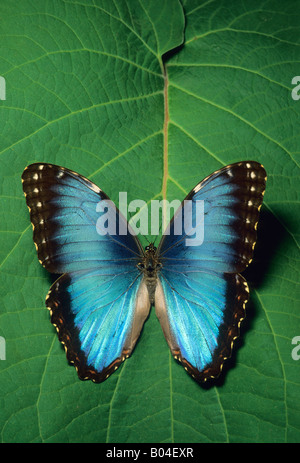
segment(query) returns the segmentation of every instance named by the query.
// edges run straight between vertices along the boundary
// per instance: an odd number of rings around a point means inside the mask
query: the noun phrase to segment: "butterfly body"
[[[157,250],[152,242],[150,243],[145,249],[142,261],[138,265],[139,270],[143,273],[145,283],[148,291],[150,303],[154,305],[156,286],[157,288],[158,276],[159,272],[162,266],[157,255]]]
[[[22,176],[23,187],[33,227],[33,237],[40,262],[50,273],[62,274],[51,287],[46,298],[46,304],[51,314],[51,320],[66,351],[68,360],[75,365],[80,378],[102,382],[132,353],[150,309],[153,304],[172,354],[197,381],[202,382],[220,375],[225,359],[231,356],[234,341],[239,335],[240,324],[245,317],[245,305],[249,297],[248,284],[240,274],[251,261],[256,240],[256,230],[266,182],[266,172],[260,164],[253,160],[228,165],[213,173],[193,188],[187,197],[192,207],[183,202],[168,226],[157,248],[152,243],[143,250],[138,238],[117,208],[110,204],[109,219],[116,220],[116,230],[127,230],[127,233],[103,233],[99,220],[99,210],[104,210],[109,204],[109,198],[99,187],[75,172],[60,166],[43,163],[32,164],[25,169]],[[204,238],[201,246],[190,241],[192,223],[197,219],[197,202],[203,202]],[[189,224],[178,234],[178,225]]]

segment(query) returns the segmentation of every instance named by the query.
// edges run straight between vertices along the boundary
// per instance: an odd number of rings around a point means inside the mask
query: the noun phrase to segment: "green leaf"
[[[0,272],[0,334],[6,342],[6,360],[0,360],[0,424],[1,442],[300,442],[300,361],[292,359],[293,337],[300,336],[299,295],[299,123],[300,101],[292,98],[292,77],[299,75],[300,20],[297,0],[259,2],[172,0],[160,2],[140,0],[120,1],[94,0],[38,2],[1,0],[0,74],[6,81],[6,99],[0,102],[1,140],[0,145],[1,181]],[[266,167],[268,180],[254,260],[245,273],[250,285],[251,299],[247,306],[247,316],[232,359],[225,364],[223,376],[210,386],[201,387],[172,359],[153,309],[133,355],[104,383],[81,382],[67,361],[45,307],[44,299],[53,279],[38,263],[20,177],[25,166],[33,162],[50,162],[70,168],[91,179],[118,203],[118,191],[128,191],[128,199],[182,199],[201,179],[227,163],[249,159],[257,160]]]

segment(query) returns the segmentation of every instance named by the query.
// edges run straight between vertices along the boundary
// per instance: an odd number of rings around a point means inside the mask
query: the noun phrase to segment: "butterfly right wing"
[[[184,202],[176,213],[167,230],[170,234],[164,234],[158,249],[158,258],[162,265],[159,282],[155,296],[155,308],[169,346],[174,357],[181,361],[186,370],[200,382],[219,375],[226,358],[230,357],[234,340],[238,337],[240,324],[245,317],[245,305],[248,299],[249,292],[246,280],[239,274],[251,262],[256,239],[256,230],[266,182],[266,173],[263,166],[253,161],[246,161],[227,166],[212,174],[195,187],[187,197],[194,206],[189,209]],[[204,224],[204,242],[199,246],[188,245],[186,229],[180,234],[175,233],[176,221],[183,222],[191,213],[194,226]],[[203,217],[198,217],[194,205],[199,199],[204,201]]]

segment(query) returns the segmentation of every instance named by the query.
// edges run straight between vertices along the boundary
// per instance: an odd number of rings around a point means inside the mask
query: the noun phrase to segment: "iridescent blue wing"
[[[159,319],[167,341],[175,359],[180,361],[189,373],[200,382],[205,382],[208,378],[219,376],[225,359],[231,357],[232,343],[238,337],[240,324],[245,316],[244,308],[248,298],[248,290],[246,282],[240,274],[224,274],[198,271],[187,273],[181,273],[179,267],[178,272],[164,269],[156,291],[155,304],[156,312]]]
[[[142,249],[138,240],[124,218],[115,207],[106,194],[94,184],[77,173],[65,168],[50,164],[35,163],[29,166],[24,171],[22,177],[23,188],[28,206],[33,227],[33,237],[40,263],[51,273],[62,273],[107,266],[109,267],[123,265],[130,262],[136,262],[143,253]],[[107,206],[112,221],[116,221],[115,234],[104,234],[105,230],[99,230],[101,215]],[[123,231],[123,235],[117,233],[120,227]]]
[[[239,334],[239,326],[245,315],[245,305],[248,299],[249,290],[246,281],[239,274],[251,262],[256,239],[256,230],[266,182],[266,172],[260,164],[251,161],[233,164],[223,168],[206,178],[193,189],[186,199],[193,203],[187,210],[184,201],[170,223],[161,241],[157,253],[162,266],[160,282],[157,288],[155,300],[156,311],[159,318],[166,338],[174,357],[181,361],[188,372],[201,382],[219,375],[225,359],[230,357],[234,340]],[[184,226],[184,218],[188,213],[193,215],[191,224],[195,227],[197,222],[195,215],[197,201],[204,200],[204,208],[202,220],[204,227],[204,242],[199,246],[186,246],[190,231],[182,227],[181,235],[176,235],[175,230],[181,220]],[[201,218],[197,219],[201,227]]]
[[[80,379],[91,379],[95,382],[101,382],[117,369],[121,362],[131,355],[145,320],[150,310],[150,304],[147,289],[137,269],[119,273],[108,271],[106,275],[101,271],[95,269],[88,271],[72,272],[61,276],[52,286],[46,299],[47,306],[50,310],[52,322],[57,329],[59,338],[65,348],[68,360],[75,365]]]
[[[51,321],[55,325],[67,352],[68,359],[75,364],[80,378],[89,378],[95,381],[102,381],[131,353],[150,308],[150,303],[143,283],[136,265],[143,254],[140,244],[124,218],[110,201],[106,194],[91,182],[73,171],[55,165],[38,163],[28,166],[24,171],[22,177],[23,187],[34,231],[33,236],[40,263],[51,273],[64,273],[51,288],[47,297],[47,306],[51,312]],[[115,233],[105,233],[105,221],[100,220],[104,213],[109,221],[115,222]],[[120,228],[124,234],[118,233]]]

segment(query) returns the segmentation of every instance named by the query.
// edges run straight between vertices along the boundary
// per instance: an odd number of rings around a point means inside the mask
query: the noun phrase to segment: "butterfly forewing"
[[[138,240],[132,231],[120,236],[116,233],[112,236],[108,234],[100,235],[98,227],[100,214],[98,207],[109,203],[110,213],[116,217],[116,230],[119,230],[119,222],[125,222],[125,229],[129,229],[126,219],[117,210],[104,192],[87,179],[72,171],[52,164],[32,164],[25,169],[22,176],[23,187],[34,231],[33,236],[40,262],[49,271],[53,273],[60,273],[107,266],[111,268],[112,265],[124,265],[127,261],[139,259],[143,251]]]
[[[177,211],[161,241],[158,249],[158,253],[164,265],[187,266],[193,265],[193,269],[209,269],[222,272],[242,272],[252,259],[254,246],[256,241],[256,230],[266,182],[266,172],[261,165],[253,161],[249,161],[229,165],[217,171],[197,185],[185,199],[193,202],[192,214],[197,213],[194,204],[198,201],[204,201],[204,242],[199,246],[186,246],[186,236],[184,224],[185,214],[184,201]],[[174,231],[175,223],[182,219],[182,235],[176,235]],[[193,217],[195,223],[197,218]]]

